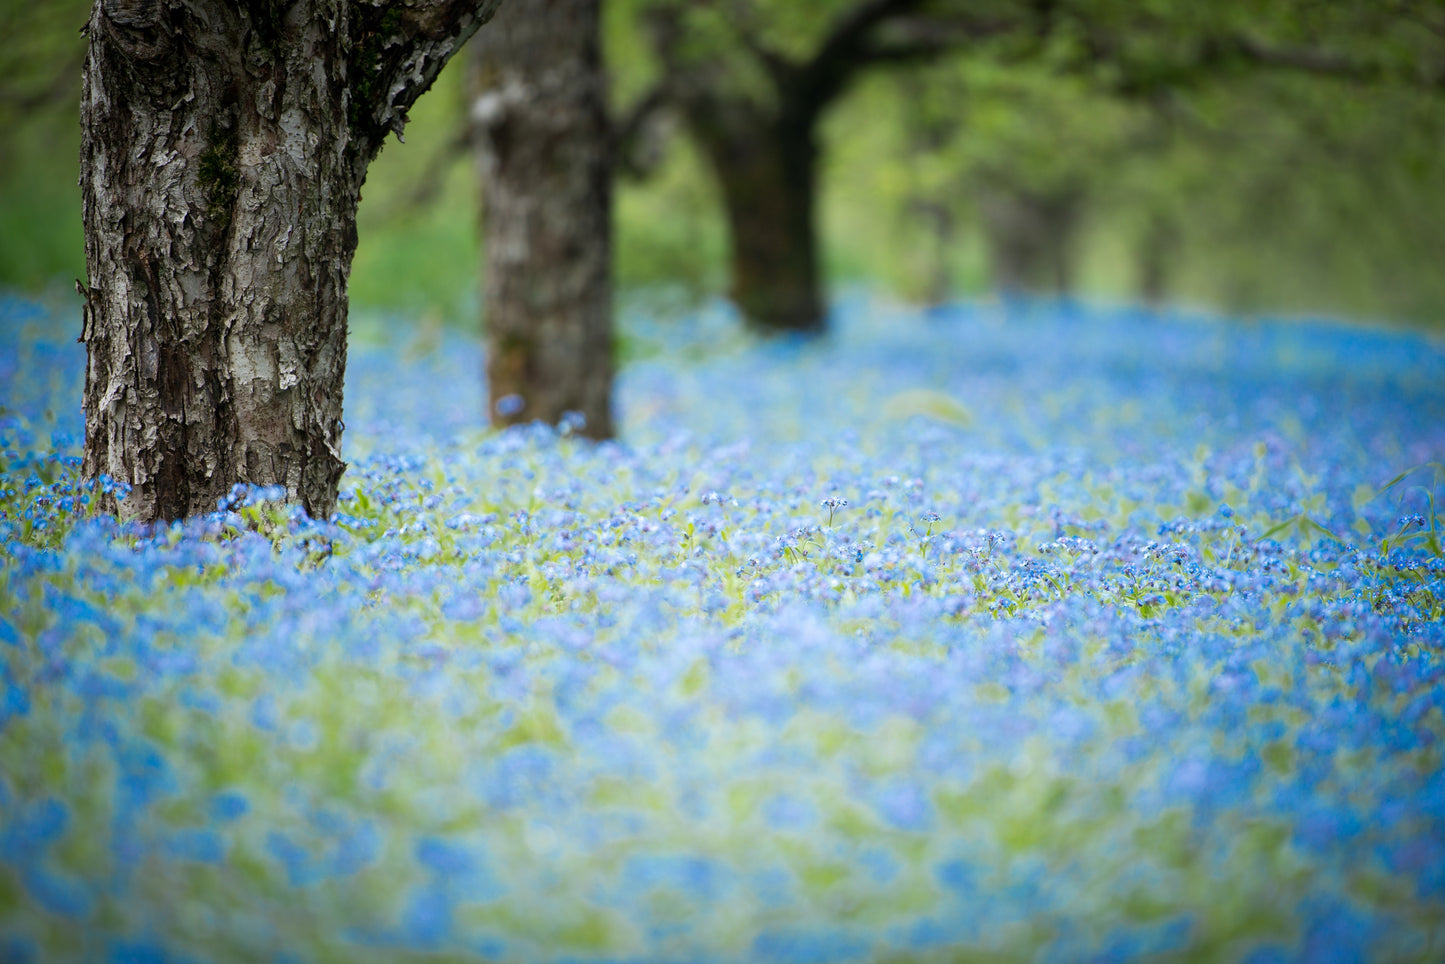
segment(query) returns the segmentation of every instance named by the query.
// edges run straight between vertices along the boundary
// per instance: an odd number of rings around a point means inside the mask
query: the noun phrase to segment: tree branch
[[[1445,38],[1445,18],[1432,18],[1415,3],[1404,0],[1400,0],[1390,4],[1388,9],[1403,20],[1413,23],[1440,38]]]
[[[411,0],[405,5],[378,0],[357,0],[352,7],[355,51],[351,62],[352,125],[361,137],[363,149],[370,153],[377,151],[388,132],[395,132],[400,140],[410,107],[431,85],[444,65],[475,31],[492,17],[501,0]]]
[[[756,24],[756,6],[743,0],[729,0],[725,14],[727,22],[744,47],[764,68],[772,79],[780,88],[796,70],[797,66],[764,42]]]
[[[1017,19],[981,19],[961,17],[935,17],[921,16],[901,18],[887,23],[876,38],[871,38],[860,47],[857,55],[863,67],[878,65],[905,65],[910,63],[925,62],[956,51],[965,46],[1018,33],[1025,24]]]
[[[818,114],[841,93],[863,65],[859,60],[874,31],[888,20],[912,13],[922,5],[923,0],[862,0],[839,18],[814,55],[797,70],[798,110],[805,113]]]
[[[1187,88],[1205,82],[1221,68],[1244,66],[1279,70],[1369,84],[1395,81],[1427,89],[1445,89],[1445,61],[1416,60],[1412,69],[1322,46],[1274,43],[1244,33],[1225,33],[1202,37],[1181,57],[1160,62],[1132,61],[1118,37],[1085,30],[1086,52],[1071,68],[1077,72],[1106,63],[1117,67],[1122,75],[1115,84],[1116,91],[1127,96],[1142,95],[1151,96],[1160,88]],[[1399,21],[1430,29],[1397,5],[1391,12]],[[1157,17],[1145,19],[1150,29],[1165,26]]]
[[[81,85],[81,73],[85,58],[83,49],[52,75],[44,86],[37,90],[24,91],[17,89],[0,87],[0,105],[11,107],[23,116],[67,99],[78,99]]]
[[[1260,66],[1284,68],[1295,71],[1360,80],[1378,80],[1383,72],[1379,65],[1351,59],[1334,51],[1302,47],[1272,46],[1250,37],[1240,37],[1222,42],[1224,57],[1233,56]]]
[[[1050,32],[1052,21],[1048,4],[1037,5],[1029,12],[1017,17],[987,17],[953,13],[940,15],[920,13],[921,0],[865,0],[842,17],[812,59],[801,70],[802,108],[819,112],[844,90],[858,72],[875,66],[900,65],[923,62],[952,53],[969,45],[1017,33],[1029,27],[1029,35],[1041,39]]]
[[[658,81],[619,116],[609,119],[610,148],[616,174],[632,180],[643,180],[657,168],[661,153],[645,140],[645,135],[670,103],[671,92],[665,81]]]
[[[1247,37],[1234,41],[1233,52],[1246,61],[1261,66],[1278,68],[1336,78],[1372,83],[1394,79],[1425,88],[1445,89],[1445,63],[1419,64],[1414,72],[1393,71],[1381,63],[1354,59],[1338,52],[1324,49],[1301,47],[1275,47]]]
[[[865,43],[871,33],[884,22],[906,16],[922,6],[922,0],[863,0],[837,20],[809,64],[810,68],[849,57]]]

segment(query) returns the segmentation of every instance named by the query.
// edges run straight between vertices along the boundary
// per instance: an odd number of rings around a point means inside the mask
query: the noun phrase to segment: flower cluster
[[[628,321],[659,346],[620,373],[621,441],[598,444],[538,425],[488,430],[478,344],[458,334],[422,354],[391,326],[360,325],[350,352],[344,492],[333,518],[314,521],[269,490],[238,487],[210,516],[144,530],[94,516],[78,459],[80,354],[71,316],[11,298],[0,312],[0,960],[394,960],[412,953],[513,961],[827,961],[893,959],[1426,959],[1445,937],[1445,565],[1437,511],[1445,492],[1445,348],[1422,337],[1318,324],[1255,323],[1058,308],[1000,322],[985,305],[915,315],[861,300],[843,302],[826,344],[750,343],[719,314],[666,328]]]

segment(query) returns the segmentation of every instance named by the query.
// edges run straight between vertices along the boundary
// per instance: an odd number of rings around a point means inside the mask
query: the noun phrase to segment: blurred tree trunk
[[[921,222],[929,243],[921,264],[919,294],[927,306],[938,306],[947,302],[953,291],[951,260],[956,240],[956,224],[950,196],[957,189],[952,185],[919,185],[917,180],[906,201],[905,211]],[[919,73],[905,73],[899,79],[903,125],[909,152],[915,160],[934,158],[947,149],[961,122],[956,103],[945,113],[941,113],[929,97],[927,87]]]
[[[1139,242],[1138,255],[1138,281],[1139,295],[1144,304],[1155,311],[1162,308],[1170,293],[1174,265],[1178,257],[1181,240],[1178,226],[1171,217],[1155,213],[1150,218]]]
[[[746,4],[727,7],[728,30],[741,40],[741,56],[731,56],[705,28],[699,31],[691,16],[706,6],[663,0],[645,11],[652,43],[663,69],[669,102],[677,109],[717,177],[730,231],[731,295],[749,324],[761,333],[821,333],[826,326],[815,212],[818,177],[817,124],[861,72],[877,66],[915,63],[938,55],[957,41],[942,38],[936,24],[918,23],[891,41],[884,36],[924,6],[923,0],[862,0],[839,6],[819,44],[807,56],[787,55],[767,44]]]
[[[472,63],[473,117],[482,190],[489,411],[501,425],[538,420],[556,424],[570,411],[583,415],[585,435],[605,439],[613,434],[611,411],[612,380],[611,185],[613,166],[600,45],[599,0],[510,0],[475,44]]]
[[[987,186],[979,193],[978,204],[995,290],[1008,294],[1042,294],[1065,296],[1072,293],[1075,280],[1076,241],[1083,197],[1079,191],[1066,190],[1045,193],[1012,187]]]
[[[925,305],[935,307],[948,303],[954,289],[951,260],[956,242],[956,225],[952,210],[945,202],[915,198],[907,209],[921,222],[929,242],[921,274],[922,286],[919,293]]]
[[[360,0],[260,0],[243,4],[211,0],[97,0],[90,16],[82,102],[82,185],[88,278],[83,335],[87,348],[85,473],[128,485],[124,498],[105,495],[101,507],[141,521],[169,520],[213,510],[236,483],[280,486],[315,517],[330,514],[344,467],[340,454],[347,319],[347,283],[356,241],[355,213],[366,168],[390,131],[401,132],[407,110],[463,41],[490,15],[498,0],[418,0],[404,7]]]
[[[820,332],[823,328],[824,310],[814,212],[817,154],[813,141],[814,117],[781,118],[755,110],[745,103],[708,102],[701,99],[687,102],[686,120],[719,180],[731,240],[730,295],[744,316],[758,329],[768,332]]]

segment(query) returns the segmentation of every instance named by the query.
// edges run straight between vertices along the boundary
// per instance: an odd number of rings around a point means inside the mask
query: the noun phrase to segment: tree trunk
[[[1018,189],[990,187],[981,192],[979,208],[996,290],[1006,294],[1035,294],[1068,295],[1073,291],[1075,271],[1075,242],[1079,220],[1081,197],[1076,191],[1042,194]]]
[[[1169,296],[1174,264],[1177,258],[1180,244],[1180,236],[1177,224],[1167,215],[1155,214],[1150,216],[1139,242],[1138,253],[1138,283],[1139,295],[1144,305],[1152,310],[1160,310]]]
[[[582,432],[596,438],[612,437],[611,151],[600,43],[599,0],[510,0],[473,48],[473,111],[483,203],[484,291],[489,409],[497,424],[539,421],[557,424],[570,412],[583,416]]]
[[[922,223],[921,228],[929,243],[916,275],[920,279],[919,288],[924,304],[930,307],[942,306],[953,293],[951,262],[955,245],[956,223],[949,196],[952,192],[933,185],[920,184],[911,193],[905,210]],[[949,145],[958,129],[959,119],[954,110],[940,111],[934,98],[929,97],[928,85],[921,73],[905,73],[899,78],[902,118],[908,149],[913,158],[920,161],[938,157]]]
[[[85,473],[125,484],[120,495],[103,495],[101,507],[140,521],[169,520],[213,510],[236,483],[280,486],[315,517],[331,513],[344,465],[340,457],[348,278],[356,241],[355,213],[367,166],[390,130],[400,132],[407,110],[461,43],[488,17],[498,0],[421,0],[404,8],[354,0],[250,0],[97,0],[87,27],[90,42],[84,77],[81,174],[89,281],[82,338],[87,346]]]
[[[928,245],[919,274],[921,278],[920,295],[925,306],[934,307],[943,305],[950,299],[954,287],[950,263],[955,245],[955,222],[952,210],[945,202],[916,197],[908,206],[909,212],[921,223],[920,231],[927,236]]]
[[[711,101],[687,109],[688,123],[718,177],[730,235],[730,295],[749,324],[763,333],[820,333],[825,327],[825,307],[821,284],[815,219],[816,153],[811,120],[783,120],[744,102]]]
[[[860,0],[847,4],[830,4],[830,23],[809,56],[794,59],[763,42],[746,10],[724,5],[714,11],[730,20],[734,46],[690,14],[716,6],[711,4],[662,3],[647,5],[643,19],[662,70],[667,92],[718,179],[730,234],[731,296],[749,324],[763,333],[822,333],[826,326],[826,307],[820,270],[815,208],[818,185],[816,131],[819,119],[865,68],[886,63],[900,64],[930,56],[939,49],[935,43],[886,45],[879,35],[925,6],[922,0]]]

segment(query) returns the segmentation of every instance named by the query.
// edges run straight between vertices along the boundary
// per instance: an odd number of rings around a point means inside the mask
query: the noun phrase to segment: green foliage
[[[829,258],[907,291],[919,290],[918,270],[936,243],[919,208],[946,210],[962,229],[949,259],[957,293],[976,293],[988,285],[979,241],[977,199],[989,188],[1036,194],[1076,191],[1085,201],[1079,287],[1086,294],[1135,299],[1149,260],[1165,262],[1170,299],[1223,305],[1234,311],[1309,311],[1436,323],[1445,317],[1445,278],[1429,266],[1444,256],[1435,226],[1445,214],[1445,170],[1430,160],[1445,129],[1445,103],[1436,92],[1419,89],[1405,76],[1425,55],[1357,10],[1304,18],[1289,4],[1180,8],[1164,3],[1153,32],[1123,31],[1136,18],[1127,8],[1100,4],[1079,8],[1125,48],[1116,61],[1081,70],[1068,33],[1049,50],[1021,61],[1013,49],[986,49],[910,75],[874,75],[827,122],[829,174],[824,207],[832,243],[859,247],[869,254]],[[1230,32],[1299,49],[1326,49],[1366,66],[1356,79],[1227,63],[1187,71],[1181,67],[1205,38]]]
[[[84,241],[78,180],[79,129],[73,117],[29,117],[8,128],[0,150],[0,284],[37,290],[60,279],[67,280],[85,275]]]
[[[1425,265],[1443,255],[1435,226],[1445,214],[1445,170],[1427,160],[1445,129],[1445,102],[1434,96],[1406,89],[1373,90],[1342,83],[1319,84],[1297,77],[1268,77],[1236,82],[1197,99],[1198,110],[1149,182],[1153,196],[1172,202],[1187,218],[1183,267],[1188,293],[1237,309],[1254,310],[1282,303],[1299,309],[1438,322],[1445,317],[1445,279]]]
[[[717,213],[719,204],[714,187],[703,168],[703,162],[688,144],[678,144],[646,184],[620,184],[616,196],[616,252],[615,275],[620,290],[672,291],[690,303],[722,289],[726,262],[726,231]]]
[[[86,0],[57,0],[46,3],[0,3],[0,57],[0,126],[7,132],[0,140],[0,285],[20,285],[36,290],[60,277],[71,278],[85,274],[78,180],[79,134],[76,115],[85,38],[79,33],[91,6]]]
[[[680,64],[697,69],[715,89],[765,105],[772,103],[775,91],[768,68],[758,51],[766,51],[768,57],[799,64],[814,56],[838,20],[857,7],[855,0],[747,0],[731,3],[697,3],[686,0],[619,0],[608,12],[609,24],[606,31],[615,68],[624,94],[640,77],[655,78],[659,69],[652,49],[656,38],[648,36],[664,21],[675,30],[667,52]]]
[[[1167,297],[1243,311],[1313,311],[1438,324],[1445,319],[1445,278],[1439,225],[1445,218],[1445,173],[1437,154],[1445,128],[1445,97],[1419,85],[1445,59],[1439,34],[1422,25],[1439,11],[1418,6],[1413,21],[1392,5],[1275,0],[1200,4],[1085,0],[1058,6],[1048,40],[1010,33],[907,71],[868,74],[827,116],[822,138],[824,255],[832,281],[863,280],[921,296],[941,269],[961,296],[982,293],[991,285],[977,201],[984,188],[1080,194],[1084,208],[1078,277],[1082,294],[1133,299],[1151,255],[1167,273]],[[84,273],[75,113],[88,3],[78,0],[0,9],[0,35],[24,39],[0,48],[0,118],[9,134],[0,145],[0,283],[32,289]],[[473,323],[479,267],[475,176],[464,153],[447,154],[466,110],[461,68],[453,66],[413,111],[407,142],[377,159],[367,180],[351,291],[356,305]],[[853,0],[767,0],[699,4],[670,0],[619,0],[603,7],[613,113],[621,117],[661,76],[647,18],[668,10],[681,21],[679,57],[711,64],[710,80],[754,99],[772,97],[765,69],[749,48],[764,48],[796,61],[810,55]],[[711,175],[674,128],[663,162],[647,182],[618,186],[615,246],[618,289],[666,291],[691,301],[724,290],[727,237]],[[1353,78],[1288,68],[1264,69],[1226,51],[1240,37],[1284,51],[1324,51],[1353,70]],[[220,199],[235,173],[219,140],[201,159],[200,180]],[[1027,18],[1035,5],[995,0],[967,8],[979,18]],[[359,68],[352,104],[367,102],[368,71]],[[946,238],[928,227],[941,211],[954,225]],[[935,0],[922,11],[946,15],[954,5]],[[377,60],[363,37],[357,63]]]
[[[80,31],[86,22],[91,6],[88,0],[53,0],[45,3],[6,3],[0,6],[0,35],[8,39],[0,47],[0,119],[7,127],[26,114],[73,109],[80,90],[80,69],[85,51],[85,39]],[[19,145],[8,136],[0,145],[0,162]]]

